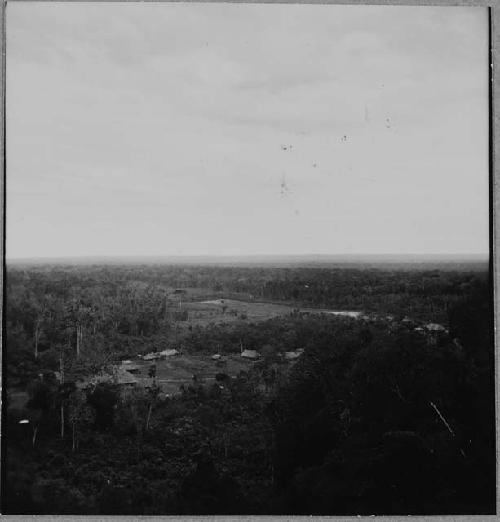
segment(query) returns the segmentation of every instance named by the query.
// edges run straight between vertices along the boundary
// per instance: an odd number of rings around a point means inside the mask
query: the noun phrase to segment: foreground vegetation
[[[479,271],[350,269],[132,266],[54,267],[9,268],[7,284],[7,313],[5,447],[4,513],[83,514],[449,514],[493,513],[495,508],[495,448],[493,346],[488,274]],[[215,382],[185,384],[177,395],[166,397],[152,370],[144,386],[125,386],[106,381],[83,387],[80,381],[126,358],[176,345],[187,354],[236,353],[240,344],[260,352],[261,358],[236,375],[228,375],[221,363]],[[288,302],[293,305],[356,309],[380,314],[372,320],[292,313],[253,323],[243,316],[229,322],[194,325],[179,313],[176,290],[190,288],[205,296],[242,296]],[[448,331],[432,333],[417,330],[407,316],[414,320],[442,322]],[[284,361],[283,352],[305,349],[295,363]],[[12,398],[19,392],[28,392],[28,403],[16,403]]]

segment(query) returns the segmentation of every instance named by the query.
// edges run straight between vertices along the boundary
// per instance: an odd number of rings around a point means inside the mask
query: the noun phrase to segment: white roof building
[[[149,361],[150,360],[155,360],[161,357],[160,353],[156,352],[151,352],[153,353],[149,353],[143,356],[143,360]]]
[[[250,359],[256,359],[260,356],[258,352],[254,350],[250,350],[246,349],[241,352],[241,357],[247,358]]]
[[[443,326],[439,324],[435,323],[429,323],[425,325],[425,327],[428,331],[435,332],[445,332],[446,330],[447,329]]]
[[[160,356],[163,357],[167,357],[174,356],[179,354],[179,351],[175,349],[167,349],[160,352],[159,353]]]

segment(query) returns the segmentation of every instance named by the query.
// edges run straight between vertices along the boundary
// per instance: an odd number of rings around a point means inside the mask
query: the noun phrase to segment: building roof
[[[143,360],[147,360],[146,361],[150,360],[154,360],[159,358],[160,357],[161,357],[160,353],[156,352],[152,352],[143,356]]]
[[[435,323],[429,323],[427,324],[426,324],[425,328],[430,331],[445,331],[446,329],[445,327],[439,324]]]
[[[130,373],[122,367],[115,367],[113,373],[113,382],[120,385],[125,384],[135,384],[139,381]]]
[[[138,382],[136,378],[121,366],[112,366],[111,372],[103,371],[88,378],[78,384],[78,387],[84,388],[90,385],[95,385],[105,383],[120,385],[135,384]]]
[[[131,363],[133,364],[123,364],[123,361],[121,367],[126,371],[130,372],[135,371],[139,371],[141,368],[141,366]]]
[[[177,355],[179,354],[178,350],[174,349],[167,349],[160,352],[159,353],[160,356],[166,357],[170,356]]]
[[[250,350],[246,349],[241,352],[241,356],[246,358],[255,359],[259,357],[260,356],[258,352],[254,350]]]

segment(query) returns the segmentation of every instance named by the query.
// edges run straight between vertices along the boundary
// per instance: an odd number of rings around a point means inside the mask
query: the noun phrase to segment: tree
[[[86,394],[80,390],[74,390],[69,397],[68,403],[69,409],[69,421],[72,427],[72,451],[78,450],[79,438],[79,434],[84,428],[89,426],[95,419],[94,413],[88,403]]]
[[[57,396],[58,390],[57,383],[51,380],[45,380],[37,379],[29,385],[28,390],[30,397],[27,406],[30,413],[29,418],[33,430],[32,445],[34,448],[39,434],[39,428],[48,418],[50,413],[55,407],[57,400]]]
[[[157,403],[161,388],[157,385],[154,379],[153,382],[150,386],[146,388],[147,393],[148,405],[148,412],[146,422],[146,430],[149,430],[151,417],[152,412],[154,407]]]
[[[117,387],[110,383],[99,383],[87,392],[87,398],[88,402],[94,410],[95,418],[95,424],[100,430],[113,426],[114,420],[115,406],[117,405],[119,397]]]

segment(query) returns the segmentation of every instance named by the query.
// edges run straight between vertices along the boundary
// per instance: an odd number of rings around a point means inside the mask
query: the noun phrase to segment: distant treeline
[[[180,288],[199,289],[217,296],[236,296],[256,300],[283,301],[298,306],[309,306],[392,314],[400,319],[405,316],[418,320],[447,323],[450,309],[464,298],[479,294],[488,296],[488,272],[463,272],[436,270],[414,271],[407,270],[239,267],[145,265],[99,266],[43,266],[24,268],[9,267],[6,279],[7,378],[12,384],[23,383],[38,371],[40,366],[52,369],[59,364],[60,353],[71,360],[79,349],[85,355],[95,357],[105,351],[111,358],[142,353],[164,346],[168,339],[183,340],[176,327],[177,315],[172,312],[177,299],[172,290]],[[200,349],[217,348],[217,328],[203,331],[196,329],[185,336],[186,346]],[[231,351],[241,338],[246,339],[246,347],[255,346],[243,323],[233,330],[230,346],[227,335],[221,348]]]
[[[447,308],[461,296],[471,294],[482,284],[488,281],[488,270],[468,270],[464,271],[431,269],[407,270],[402,264],[400,269],[332,268],[288,268],[191,265],[187,266],[163,265],[128,265],[56,266],[43,265],[26,268],[9,268],[7,275],[8,295],[14,294],[19,285],[29,288],[30,293],[38,298],[48,295],[68,301],[72,299],[97,305],[95,294],[105,299],[120,299],[124,293],[135,293],[135,299],[142,299],[141,304],[149,306],[147,302],[151,293],[158,302],[154,306],[161,308],[160,299],[167,288],[202,288],[216,292],[241,293],[259,299],[288,301],[308,306],[354,309],[412,315],[418,318],[445,318]]]

